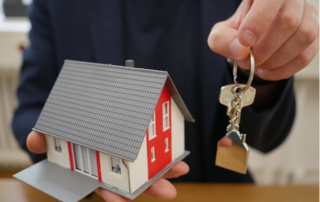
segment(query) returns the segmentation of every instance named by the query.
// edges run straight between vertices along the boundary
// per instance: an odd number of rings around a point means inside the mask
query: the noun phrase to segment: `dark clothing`
[[[232,75],[227,69],[226,59],[212,52],[207,45],[207,38],[213,25],[217,22],[224,20],[233,14],[241,0],[226,1],[216,0],[185,0],[137,1],[79,0],[75,1],[57,0],[34,0],[29,13],[32,24],[30,35],[31,46],[24,52],[24,59],[18,91],[19,106],[15,114],[13,122],[13,128],[15,135],[22,147],[26,150],[26,137],[35,123],[55,81],[65,59],[122,65],[126,59],[134,59],[136,67],[168,71],[192,115],[196,119],[196,123],[186,123],[186,149],[191,151],[191,155],[184,160],[190,165],[190,173],[175,180],[176,181],[228,182],[252,182],[251,174],[242,175],[215,166],[215,158],[217,141],[225,135],[229,119],[226,115],[226,107],[219,103],[218,98],[221,86],[232,83]],[[286,137],[289,132],[293,122],[295,111],[295,102],[293,90],[293,79],[289,78],[276,104],[271,108],[260,113],[256,113],[251,107],[243,107],[240,131],[247,134],[247,140],[248,144],[264,152],[268,152],[278,146]],[[37,155],[29,153],[34,162],[44,159],[46,155]]]

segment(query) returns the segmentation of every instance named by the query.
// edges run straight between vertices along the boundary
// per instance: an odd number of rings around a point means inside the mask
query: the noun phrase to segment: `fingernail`
[[[229,48],[229,52],[232,56],[234,60],[235,59],[237,60],[242,57],[243,51],[243,47],[240,43],[238,39],[239,38],[235,38],[235,40],[234,38],[230,44]]]
[[[242,33],[242,40],[249,46],[255,45],[254,44],[256,41],[256,36],[254,34],[247,30],[244,30]]]

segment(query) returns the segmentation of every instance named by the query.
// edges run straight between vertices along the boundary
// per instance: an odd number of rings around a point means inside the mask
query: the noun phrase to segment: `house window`
[[[96,177],[98,176],[97,166],[96,155],[96,151],[76,144],[73,144],[74,157],[75,165],[76,170],[83,172],[88,175],[90,175]]]
[[[151,162],[154,162],[156,160],[155,157],[155,151],[153,146],[151,149]]]
[[[81,157],[80,150],[80,146],[76,144],[73,144],[74,154],[75,165],[76,169],[81,170]]]
[[[112,171],[116,173],[121,174],[121,166],[120,159],[113,157],[111,157],[112,169]]]
[[[168,138],[165,138],[165,152],[168,152],[169,151]]]
[[[62,151],[60,141],[60,139],[56,138],[54,138],[55,149],[56,151],[61,152]]]
[[[165,104],[164,102],[162,106],[163,118],[163,131],[164,131],[168,129],[169,129],[169,102],[165,102]]]
[[[96,156],[96,151],[91,149],[89,149],[89,154],[91,161],[90,160],[92,171],[92,175],[96,177],[98,177],[97,161]]]
[[[155,122],[155,112],[154,112],[151,119],[149,126],[149,140],[154,139],[152,138],[156,137]]]
[[[88,149],[85,147],[81,147],[82,160],[83,170],[84,172],[89,174],[90,170],[89,172],[89,162],[88,153]]]

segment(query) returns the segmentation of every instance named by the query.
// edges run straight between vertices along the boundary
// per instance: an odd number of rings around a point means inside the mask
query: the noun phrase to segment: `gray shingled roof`
[[[156,106],[164,85],[167,87],[173,98],[187,121],[194,121],[173,84],[167,72],[127,67],[82,62],[66,60],[57,80],[51,92],[36,124],[34,130],[106,153],[116,157],[131,161],[135,160],[147,130],[151,117]]]

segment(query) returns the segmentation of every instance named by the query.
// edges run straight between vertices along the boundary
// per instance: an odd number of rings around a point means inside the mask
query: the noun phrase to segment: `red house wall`
[[[147,148],[148,168],[148,176],[149,180],[154,176],[166,166],[171,163],[172,159],[171,132],[171,96],[169,92],[166,87],[164,87],[157,105],[155,111],[155,119],[156,135],[153,139],[149,140],[149,134],[147,130]],[[166,102],[169,102],[169,126],[170,128],[165,131],[163,131],[163,123],[162,104]],[[155,151],[155,161],[152,162],[151,157],[151,148],[154,147]],[[168,143],[169,151],[165,152],[165,138],[167,138],[168,136]]]

